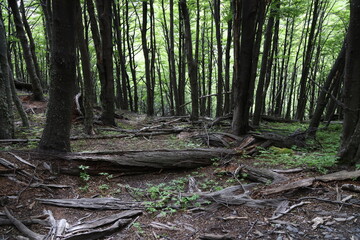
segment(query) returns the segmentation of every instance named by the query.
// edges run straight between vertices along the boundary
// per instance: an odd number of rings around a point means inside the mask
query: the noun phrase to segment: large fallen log
[[[263,190],[261,194],[267,195],[279,193],[304,187],[308,187],[310,186],[316,181],[328,182],[333,181],[340,181],[350,179],[355,179],[360,177],[360,170],[356,171],[351,171],[353,172],[343,171],[337,172],[321,176],[308,178],[299,180],[285,184],[272,188]]]
[[[216,160],[227,157],[236,155],[238,153],[234,150],[220,148],[215,149],[198,149],[176,150],[163,150],[141,151],[118,151],[96,152],[90,152],[72,153],[64,155],[59,155],[60,159],[67,160],[69,161],[62,161],[57,170],[64,173],[73,174],[78,174],[79,170],[78,166],[83,165],[89,166],[88,173],[111,172],[121,173],[126,172],[142,173],[162,169],[179,169],[194,168],[211,165]]]

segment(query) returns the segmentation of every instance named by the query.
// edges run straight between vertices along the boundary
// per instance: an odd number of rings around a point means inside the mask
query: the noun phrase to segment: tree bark
[[[223,55],[222,42],[221,25],[220,18],[220,0],[215,0],[213,1],[214,11],[215,33],[216,37],[217,51],[217,95],[216,112],[216,116],[218,117],[223,115],[223,85],[224,87],[223,78],[223,63],[222,59]]]
[[[22,48],[26,65],[27,71],[28,72],[33,89],[33,94],[34,100],[36,100],[43,101],[44,99],[43,91],[40,84],[40,80],[39,77],[36,72],[34,63],[33,59],[27,38],[25,33],[23,24],[20,15],[19,9],[16,0],[8,0],[9,5],[12,9],[17,36],[19,38]]]
[[[112,0],[96,0],[96,4],[99,15],[99,21],[101,40],[102,49],[101,58],[101,63],[103,67],[104,73],[103,71],[104,77],[102,84],[101,82],[102,102],[102,106],[103,110],[101,116],[102,122],[106,125],[116,125],[115,122],[114,89],[113,66],[113,57],[112,34]]]
[[[232,132],[236,135],[246,134],[249,129],[249,115],[251,99],[250,98],[253,94],[253,90],[251,80],[253,65],[252,58],[253,60],[253,51],[255,42],[256,26],[256,19],[258,3],[260,1],[248,0],[244,0],[242,3],[242,33],[240,51],[240,56],[234,56],[238,59],[235,63],[234,69],[235,73],[234,78],[234,110],[232,124]],[[236,0],[235,3],[238,7],[240,5],[239,0]],[[239,24],[238,22],[234,22],[234,24]],[[235,7],[237,11],[239,8]]]
[[[360,38],[360,4],[358,0],[350,0],[350,23],[348,31],[345,65],[344,95],[344,103],[346,107],[344,110],[344,120],[340,153],[340,163],[347,164],[355,165],[356,163],[360,163],[360,93],[360,44],[359,46]]]
[[[10,82],[8,61],[7,54],[7,46],[5,33],[5,29],[2,16],[2,9],[0,9],[0,139],[6,139],[14,137],[14,129],[12,115],[11,95],[10,88]]]
[[[49,101],[45,128],[42,135],[39,145],[39,150],[52,151],[58,151],[65,152],[70,151],[70,136],[72,107],[76,77],[76,54],[75,47],[76,43],[75,38],[76,26],[75,28],[76,1],[72,0],[52,0],[53,14],[53,45],[51,55],[52,65],[50,91],[49,93],[50,97]]]
[[[89,135],[94,135],[93,120],[94,115],[93,112],[93,86],[91,72],[91,68],[90,57],[86,40],[84,34],[84,28],[82,18],[82,10],[80,5],[77,1],[77,14],[76,18],[77,40],[77,44],[80,51],[82,67],[83,80],[84,84],[84,96],[83,100],[84,108],[84,122],[85,132]]]
[[[186,0],[180,0],[179,2],[180,8],[184,23],[184,29],[185,47],[187,59],[188,68],[188,72],[190,80],[191,97],[191,101],[192,109],[190,118],[194,121],[198,120],[199,116],[199,107],[198,92],[197,71],[198,73],[197,67],[197,63],[193,57],[192,42],[190,23],[189,13]]]

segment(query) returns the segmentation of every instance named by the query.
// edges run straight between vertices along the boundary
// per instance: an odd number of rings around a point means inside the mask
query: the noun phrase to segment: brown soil
[[[103,239],[198,239],[207,234],[225,235],[229,237],[221,239],[360,239],[360,194],[343,191],[339,188],[344,182],[318,183],[310,187],[274,196],[261,196],[260,190],[269,186],[261,185],[251,197],[259,199],[272,198],[285,198],[289,200],[291,205],[299,203],[303,197],[312,197],[333,201],[340,200],[349,195],[353,195],[349,202],[353,204],[352,206],[327,202],[312,199],[302,200],[307,204],[295,208],[288,213],[274,221],[269,221],[276,209],[270,208],[255,208],[215,203],[199,207],[192,203],[188,207],[178,209],[174,212],[162,215],[160,210],[152,214],[144,210],[142,215],[131,226]],[[37,180],[21,177],[15,172],[0,176],[0,197],[9,196],[9,201],[6,205],[17,219],[27,219],[32,216],[41,215],[44,209],[51,210],[54,215],[55,219],[65,218],[71,225],[84,217],[88,220],[114,213],[115,211],[86,210],[56,207],[41,204],[35,199],[42,198],[115,197],[125,200],[133,200],[137,197],[125,185],[135,188],[145,189],[151,184],[167,183],[174,179],[194,177],[201,187],[201,183],[211,183],[202,191],[216,190],[216,186],[225,187],[238,184],[237,180],[227,172],[241,164],[253,165],[253,159],[239,157],[221,162],[215,165],[192,170],[162,171],[130,176],[120,176],[116,174],[110,179],[105,176],[91,176],[89,182],[89,188],[84,191],[79,188],[85,185],[84,181],[78,176],[69,176],[48,172],[43,163],[52,164],[49,156],[22,151],[14,153],[35,165],[35,169],[21,163],[6,151],[1,151],[0,157],[12,162],[38,178],[45,183],[69,185],[69,188],[56,189],[28,187]],[[80,140],[71,142],[75,151],[96,150],[134,150],[187,148],[197,146],[188,140],[179,140],[176,136],[169,135],[147,138],[128,138],[100,140]],[[132,128],[138,128],[145,124],[146,118],[134,115],[128,115],[129,120],[119,120],[119,124]],[[0,226],[0,239],[16,239],[20,234],[13,225]],[[285,174],[291,179],[299,179],[320,174],[310,171],[304,171],[294,174]],[[31,230],[40,233],[46,233],[47,229],[38,225],[32,225]],[[77,124],[74,128],[73,134],[81,132],[81,125]],[[24,184],[12,181],[9,176],[15,177]],[[359,185],[359,181],[346,181],[346,182]],[[319,220],[321,224],[314,225],[315,219]],[[101,185],[110,187],[99,189]],[[239,180],[245,185],[245,180]],[[164,224],[159,227],[158,223]]]

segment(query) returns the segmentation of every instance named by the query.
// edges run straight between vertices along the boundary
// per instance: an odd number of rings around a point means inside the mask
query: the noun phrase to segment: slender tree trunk
[[[231,106],[232,104],[231,100],[230,87],[230,58],[231,58],[230,54],[232,42],[232,32],[233,22],[232,17],[227,23],[227,40],[225,50],[225,76],[224,80],[225,88],[224,111],[225,114],[230,113],[232,108]]]
[[[95,134],[93,126],[93,116],[94,118],[93,109],[93,85],[92,81],[91,70],[90,55],[89,55],[87,43],[85,39],[84,32],[84,28],[82,18],[82,10],[79,2],[77,2],[77,14],[76,18],[77,40],[77,44],[80,51],[82,67],[81,66],[82,71],[84,87],[84,95],[83,99],[84,109],[84,122],[85,132],[90,135]]]
[[[16,28],[17,37],[19,38],[21,45],[23,50],[24,58],[26,65],[27,71],[29,75],[33,90],[33,96],[35,100],[43,101],[44,97],[39,77],[36,72],[34,63],[33,59],[29,45],[24,29],[23,23],[22,23],[18,6],[16,0],[8,0],[9,5],[11,8],[13,13],[14,21]]]
[[[217,51],[217,97],[216,112],[216,116],[222,116],[223,114],[223,87],[224,83],[223,76],[223,63],[222,59],[223,55],[222,42],[221,25],[220,18],[220,0],[215,0],[213,1],[214,11],[215,33],[216,37]]]
[[[313,17],[311,25],[310,32],[308,38],[308,44],[307,44],[305,56],[302,71],[300,82],[300,89],[298,101],[298,105],[296,113],[296,119],[300,121],[304,120],[306,104],[307,100],[306,87],[307,87],[308,77],[310,69],[310,65],[313,54],[313,50],[315,41],[314,37],[315,35],[316,26],[318,22],[319,12],[319,4],[320,6],[319,0],[314,0]]]
[[[234,110],[232,124],[232,132],[236,135],[246,134],[249,129],[249,114],[252,92],[255,89],[251,89],[252,83],[248,80],[251,79],[253,63],[252,63],[256,29],[256,19],[258,3],[260,1],[250,0],[243,0],[242,5],[242,33],[240,51],[240,56],[235,56],[236,59],[234,69],[235,73],[234,78]],[[241,1],[239,0],[235,0],[235,8],[238,12]],[[238,22],[234,22],[234,24],[239,24]],[[237,11],[235,14],[239,14]]]
[[[107,125],[115,126],[115,112],[114,99],[115,101],[114,92],[113,65],[113,61],[112,32],[112,0],[96,0],[98,13],[99,13],[99,22],[101,38],[101,51],[102,49],[101,58],[101,62],[103,67],[104,73],[103,71],[104,77],[101,88],[102,94],[102,105],[103,109],[101,117],[102,122]]]
[[[76,63],[75,38],[76,26],[75,28],[76,1],[72,0],[52,0],[53,14],[53,45],[51,55],[52,65],[50,91],[50,96],[45,127],[39,145],[39,150],[58,151],[70,151],[70,136],[71,122],[72,106],[74,94],[76,77]]]
[[[272,8],[270,14],[266,29],[265,36],[261,65],[260,74],[257,87],[255,99],[255,105],[253,117],[253,122],[252,122],[254,126],[258,126],[260,122],[263,105],[264,97],[264,89],[265,79],[267,72],[269,61],[269,56],[271,48],[273,29],[276,11],[277,10]],[[278,8],[278,3],[273,3],[273,6],[275,6],[275,8]]]
[[[193,57],[192,44],[192,39],[191,35],[190,22],[189,13],[186,0],[180,0],[179,2],[184,23],[184,29],[185,47],[187,59],[189,79],[190,79],[191,98],[192,104],[192,109],[190,118],[194,121],[198,120],[199,114],[198,86],[197,75],[197,63]]]

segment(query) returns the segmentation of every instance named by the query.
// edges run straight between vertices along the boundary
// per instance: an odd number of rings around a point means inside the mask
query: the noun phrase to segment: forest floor
[[[124,227],[101,239],[277,239],[360,239],[360,193],[344,190],[340,187],[346,184],[360,185],[359,179],[326,182],[318,181],[306,186],[268,195],[264,193],[267,189],[304,179],[344,170],[335,164],[335,153],[339,143],[340,123],[332,125],[321,133],[316,141],[311,142],[304,148],[278,148],[274,147],[260,149],[256,156],[250,156],[245,153],[227,158],[216,158],[211,165],[193,169],[158,170],[140,174],[130,173],[105,172],[95,175],[90,174],[86,165],[78,166],[80,174],[71,175],[58,173],[48,168],[53,162],[53,156],[35,153],[36,141],[21,143],[0,143],[0,157],[17,166],[16,170],[9,171],[0,164],[0,239],[25,239],[13,224],[3,224],[6,217],[3,211],[5,206],[17,220],[27,220],[44,214],[44,210],[51,210],[55,220],[65,219],[70,224],[93,220],[121,212],[121,210],[101,210],[61,207],[43,204],[39,199],[115,198],[125,202],[142,202],[141,214]],[[200,124],[195,125],[186,120],[172,121],[176,118],[148,118],[143,115],[123,113],[123,119],[117,119],[117,130],[139,130],[145,127],[150,128],[162,122],[169,123],[160,125],[166,129],[170,126],[185,129],[179,133],[154,136],[139,136],[129,133],[127,137],[115,137],[120,133],[98,125],[96,126],[97,136],[108,136],[102,139],[97,138],[89,139],[79,137],[71,142],[73,152],[96,151],[142,151],[158,149],[176,150],[181,149],[209,148],[190,137],[195,135],[213,132],[229,132],[229,124],[208,128]],[[238,175],[234,174],[240,165],[256,169],[283,170],[296,169],[288,172],[278,171],[287,179],[278,184],[269,182],[257,185],[249,194],[248,199],[262,200],[275,199],[280,202],[277,207],[258,204],[253,206],[237,202],[220,201],[216,196],[200,202],[202,194],[224,190],[232,186],[247,186],[253,182],[246,173]],[[20,139],[39,139],[45,120],[44,107],[29,102],[23,105],[29,110],[32,125],[30,129],[20,129],[16,136]],[[281,129],[290,131],[307,126],[297,123],[289,124],[269,123],[262,126],[268,129]],[[34,232],[47,235],[49,229],[37,224],[32,224],[28,227]],[[81,122],[75,122],[71,136],[83,136]],[[66,185],[58,188],[53,188],[49,184]],[[20,162],[19,158],[25,160],[34,166]],[[19,174],[22,172],[30,173],[31,177]],[[98,239],[89,237],[76,239]],[[240,187],[239,194],[245,193]],[[351,171],[356,169],[345,169]]]

